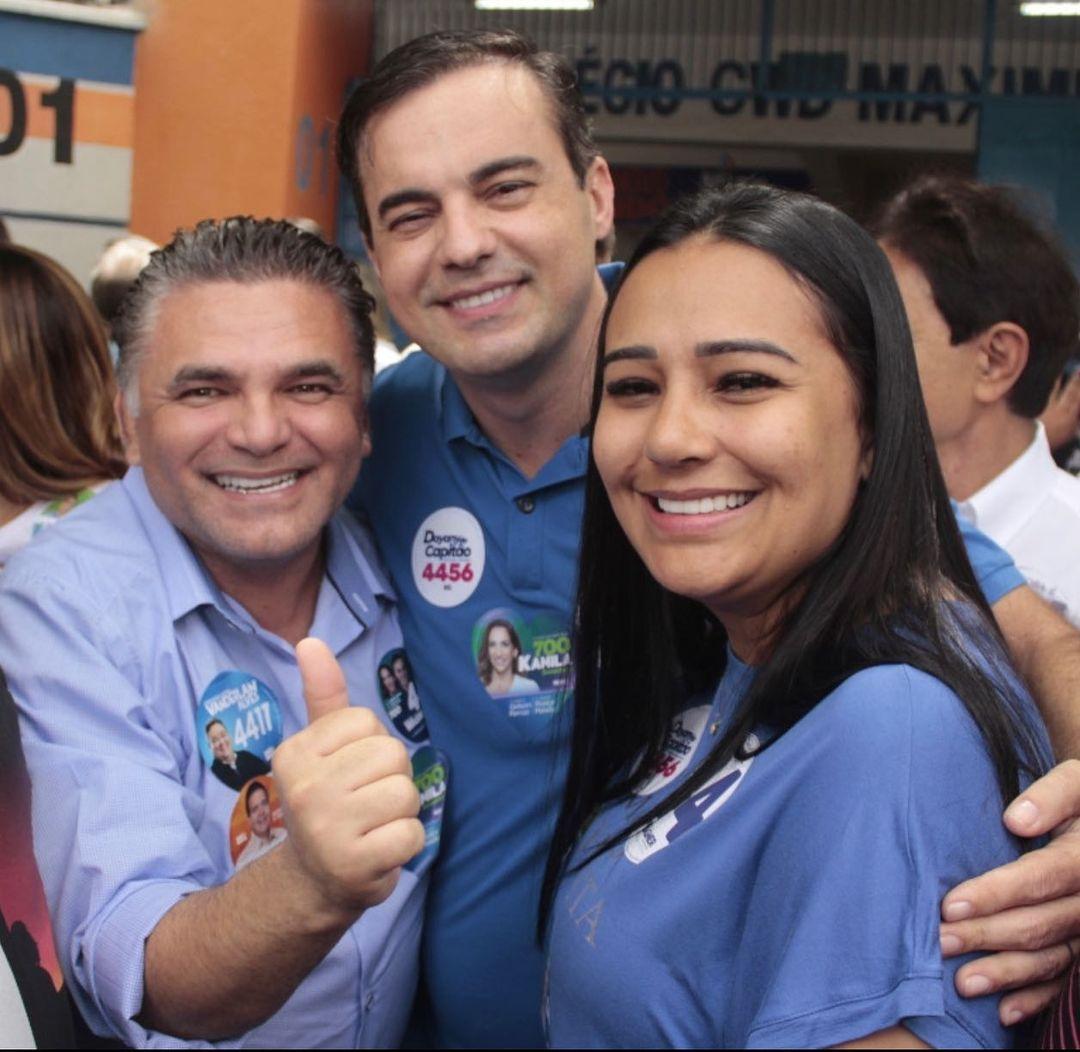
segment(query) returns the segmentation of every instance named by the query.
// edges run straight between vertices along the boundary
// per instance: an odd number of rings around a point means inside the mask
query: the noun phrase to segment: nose
[[[465,199],[449,200],[444,203],[440,248],[441,261],[445,267],[457,269],[472,269],[494,253],[495,247],[495,235],[483,205],[471,198]]]
[[[227,440],[234,448],[244,451],[256,457],[264,457],[272,454],[287,444],[292,434],[292,427],[286,407],[280,404],[271,393],[256,393],[237,399],[226,433]]]
[[[717,452],[718,436],[701,404],[702,395],[673,384],[665,390],[658,400],[646,433],[645,455],[658,466],[675,467],[697,463],[711,459]]]

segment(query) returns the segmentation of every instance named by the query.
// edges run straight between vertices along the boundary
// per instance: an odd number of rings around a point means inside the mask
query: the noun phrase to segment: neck
[[[490,440],[509,457],[526,478],[531,478],[551,459],[566,440],[581,431],[587,423],[591,398],[594,357],[599,327],[607,297],[603,284],[596,275],[588,306],[578,327],[556,352],[538,356],[513,374],[494,377],[475,377],[454,373],[453,377],[481,429]]]
[[[1011,413],[1003,403],[997,403],[973,421],[972,426],[959,435],[938,445],[938,455],[948,492],[955,501],[967,500],[995,478],[1019,457],[1030,445],[1036,433],[1036,421]]]
[[[325,563],[323,546],[321,542],[300,554],[280,563],[239,564],[203,556],[203,561],[211,577],[221,590],[243,606],[261,627],[277,635],[293,646],[308,635],[313,621]]]
[[[0,495],[0,526],[5,525],[27,509],[31,505],[9,501]]]

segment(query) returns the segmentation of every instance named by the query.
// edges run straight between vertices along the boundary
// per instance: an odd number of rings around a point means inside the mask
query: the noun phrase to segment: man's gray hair
[[[336,247],[284,220],[256,219],[249,216],[236,216],[220,220],[204,220],[191,229],[179,229],[171,242],[153,254],[126,298],[115,324],[114,337],[119,347],[118,381],[132,412],[137,413],[137,379],[140,363],[161,304],[168,294],[194,284],[234,282],[245,284],[288,279],[328,290],[338,298],[350,322],[363,371],[365,393],[370,385],[374,359],[374,335],[371,314],[375,301],[364,289],[354,264]]]

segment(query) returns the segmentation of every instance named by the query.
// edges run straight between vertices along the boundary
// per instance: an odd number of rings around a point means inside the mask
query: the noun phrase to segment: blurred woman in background
[[[0,243],[0,567],[40,529],[86,499],[109,480],[123,476],[125,467],[113,405],[115,387],[105,332],[92,303],[69,272],[44,255],[22,246]]]

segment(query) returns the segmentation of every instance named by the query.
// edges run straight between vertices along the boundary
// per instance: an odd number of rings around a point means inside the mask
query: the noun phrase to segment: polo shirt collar
[[[1001,473],[960,506],[967,516],[982,532],[988,532],[1005,545],[1029,520],[1033,510],[1055,484],[1057,469],[1052,457],[1044,427],[1041,422],[1036,422],[1036,433],[1029,447]]]

